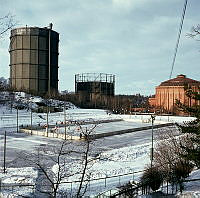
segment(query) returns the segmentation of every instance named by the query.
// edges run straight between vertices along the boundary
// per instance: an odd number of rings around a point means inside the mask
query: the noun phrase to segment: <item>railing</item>
[[[105,191],[109,189],[123,185],[125,183],[129,182],[130,180],[134,180],[134,179],[137,173],[138,174],[142,172],[143,171],[136,171],[138,172],[133,172],[124,174],[109,176],[99,178],[89,179],[84,180],[85,184],[87,183],[87,194],[89,198],[90,194],[95,194],[95,195],[99,192]],[[33,194],[36,192],[36,185],[32,184],[5,184],[0,182],[0,193],[4,194],[8,192],[9,192],[10,196],[12,194],[16,194],[16,193],[21,196],[24,196],[19,194],[20,192],[19,188],[22,189],[22,188],[27,189],[23,191]],[[69,195],[69,196],[73,197],[78,185],[81,182],[78,180],[76,181],[70,181],[62,182],[61,181],[60,186],[64,187]],[[98,192],[96,190],[98,186]],[[47,186],[50,187],[50,185]]]
[[[128,197],[127,194],[131,194],[132,193],[133,195],[140,194],[148,194],[152,192],[152,191],[148,186],[139,184],[137,185],[132,186],[132,188],[127,188],[124,190],[117,188],[129,182],[134,179],[135,175],[143,172],[144,171],[139,171],[137,172],[129,173],[125,174],[110,176],[109,176],[102,178],[98,178],[90,180],[85,180],[85,182],[89,182],[88,184],[87,193],[87,197],[104,198],[110,197],[111,198]],[[26,193],[34,195],[36,191],[36,185],[34,184],[27,184],[29,183],[21,184],[4,184],[0,182],[0,195],[2,195],[6,193],[13,194],[20,196],[24,196],[26,196],[22,194],[20,195],[20,192],[22,188],[25,190],[22,190]],[[166,195],[172,195],[177,193],[179,189],[178,185],[172,186],[171,184],[167,183],[163,183],[160,188],[161,191]],[[63,182],[59,185],[66,185],[69,196],[73,196],[74,189],[80,181],[71,181],[73,182],[67,181],[69,182]],[[98,184],[98,189],[102,192],[93,196],[89,195],[94,193],[91,192],[97,187]],[[188,180],[188,179],[183,180],[183,183],[189,182],[200,181],[200,177],[199,179],[192,179]],[[92,186],[93,181],[94,183],[99,183],[97,184],[93,187]],[[112,179],[114,179],[115,183],[115,188],[113,184],[113,183]],[[126,176],[132,176],[125,179],[124,179]],[[112,185],[110,186],[109,181]],[[115,179],[118,178],[117,180]]]

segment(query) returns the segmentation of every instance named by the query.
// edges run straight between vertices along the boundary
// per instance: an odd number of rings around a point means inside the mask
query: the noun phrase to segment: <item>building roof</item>
[[[189,85],[194,86],[192,85],[199,86],[200,86],[200,81],[197,81],[186,77],[186,75],[180,74],[181,75],[177,75],[177,77],[163,82],[158,86],[182,86]]]

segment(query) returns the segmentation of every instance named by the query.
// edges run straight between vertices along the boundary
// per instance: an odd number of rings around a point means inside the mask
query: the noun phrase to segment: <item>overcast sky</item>
[[[27,26],[36,26],[41,27],[48,26],[49,23],[53,22],[53,30],[57,31],[60,35],[59,50],[59,90],[65,90],[74,91],[74,75],[78,73],[94,72],[101,73],[107,73],[116,75],[116,94],[134,94],[139,93],[145,95],[154,94],[156,88],[161,82],[169,79],[170,72],[175,45],[182,12],[183,8],[184,0],[0,0],[0,17],[7,14],[9,12],[16,16],[16,20],[20,22],[17,27]],[[176,77],[179,74],[184,74],[188,77],[196,80],[200,80],[200,43],[185,36],[194,25],[200,24],[200,0],[188,0],[188,4],[180,44],[172,77]],[[9,78],[9,55],[8,51],[9,43],[9,32],[0,42],[0,75]]]

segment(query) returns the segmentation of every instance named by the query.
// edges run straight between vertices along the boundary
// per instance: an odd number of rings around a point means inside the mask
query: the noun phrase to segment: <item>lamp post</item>
[[[30,126],[31,128],[30,127],[31,133],[32,136],[32,106],[31,95],[29,95],[29,101],[30,115]]]
[[[32,115],[32,101],[31,104],[31,136],[32,134],[32,123],[33,125],[32,120],[33,120]]]
[[[4,137],[4,163],[3,172],[6,173],[6,132],[5,130]]]
[[[152,137],[151,141],[152,139],[151,153],[150,158],[151,156],[151,169],[153,165],[153,148],[154,150],[153,143],[153,128],[154,124],[153,126],[155,119],[155,115],[151,115],[151,119],[152,129]]]
[[[48,134],[49,122],[49,117],[48,112],[49,114],[48,110],[49,112],[48,102],[47,100],[47,110],[46,114],[47,112],[46,117],[46,134],[48,138]]]
[[[65,137],[65,141],[66,139],[66,103],[64,103],[64,128],[65,126],[64,130],[65,129],[64,133]]]
[[[19,116],[18,111],[18,106],[17,104],[17,134],[19,131],[19,121],[18,123],[19,120],[18,119],[19,118],[18,114]]]

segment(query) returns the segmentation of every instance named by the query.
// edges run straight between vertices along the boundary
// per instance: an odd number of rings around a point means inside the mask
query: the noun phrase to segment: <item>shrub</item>
[[[148,186],[154,191],[158,190],[163,180],[163,176],[161,172],[159,171],[157,167],[150,167],[146,169],[143,174],[140,181],[142,185],[147,186]]]

